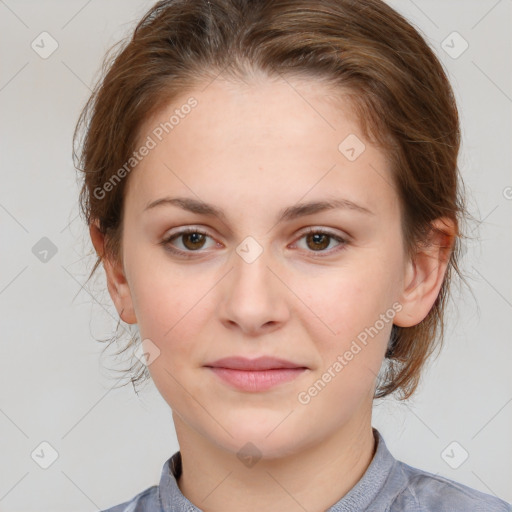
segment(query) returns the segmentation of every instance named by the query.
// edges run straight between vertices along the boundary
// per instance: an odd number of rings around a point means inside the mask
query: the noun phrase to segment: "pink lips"
[[[292,380],[304,372],[308,368],[285,360],[264,356],[256,359],[248,359],[241,357],[234,357],[224,358],[205,365],[208,368],[221,379],[231,385],[243,391],[263,391],[271,388],[275,386]]]

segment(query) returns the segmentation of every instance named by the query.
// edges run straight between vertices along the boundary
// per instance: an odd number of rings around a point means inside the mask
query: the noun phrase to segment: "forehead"
[[[385,153],[365,140],[358,121],[350,105],[325,84],[311,80],[266,80],[261,78],[249,83],[231,82],[219,79],[188,91],[168,104],[146,121],[140,131],[139,146],[151,138],[155,145],[130,174],[129,188],[137,194],[126,193],[139,209],[165,191],[193,194],[203,198],[234,199],[235,195],[249,197],[254,201],[273,198],[274,204],[281,197],[293,202],[310,193],[325,191],[349,192],[363,202],[396,201]]]

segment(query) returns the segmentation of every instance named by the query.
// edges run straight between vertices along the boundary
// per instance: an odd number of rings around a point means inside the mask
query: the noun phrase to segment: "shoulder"
[[[158,486],[156,485],[144,490],[128,501],[102,511],[100,512],[148,512],[159,511],[160,507],[158,493]]]
[[[403,487],[394,500],[388,512],[408,511],[423,512],[431,511],[471,512],[512,512],[512,505],[494,496],[482,492],[442,476],[433,474],[408,465],[398,460],[396,469],[402,474]]]

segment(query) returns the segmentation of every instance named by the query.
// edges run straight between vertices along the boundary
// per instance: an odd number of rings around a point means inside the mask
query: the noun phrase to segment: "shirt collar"
[[[383,488],[384,484],[394,465],[397,462],[387,448],[383,438],[376,428],[372,428],[376,444],[376,450],[369,466],[361,478],[352,489],[335,504],[325,512],[343,512],[364,510],[371,505]],[[181,454],[179,450],[169,459],[164,464],[159,485],[159,497],[162,512],[203,512],[193,505],[181,492],[177,483],[182,471]]]

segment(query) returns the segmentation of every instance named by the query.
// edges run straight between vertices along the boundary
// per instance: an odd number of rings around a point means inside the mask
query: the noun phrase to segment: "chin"
[[[287,419],[289,412],[285,413],[275,411],[265,414],[261,411],[250,412],[245,409],[234,417],[226,418],[222,425],[232,436],[222,429],[216,430],[217,435],[212,441],[223,449],[238,455],[243,455],[244,450],[249,452],[253,450],[261,457],[267,459],[281,458],[299,452],[307,443],[308,434],[295,424],[291,414]]]
[[[301,449],[301,444],[298,443],[298,439],[286,433],[284,436],[272,435],[267,438],[263,435],[257,439],[248,433],[247,437],[244,433],[239,433],[234,439],[227,436],[222,439],[217,439],[213,441],[223,449],[237,456],[243,462],[248,456],[266,460],[279,459],[298,453]]]

